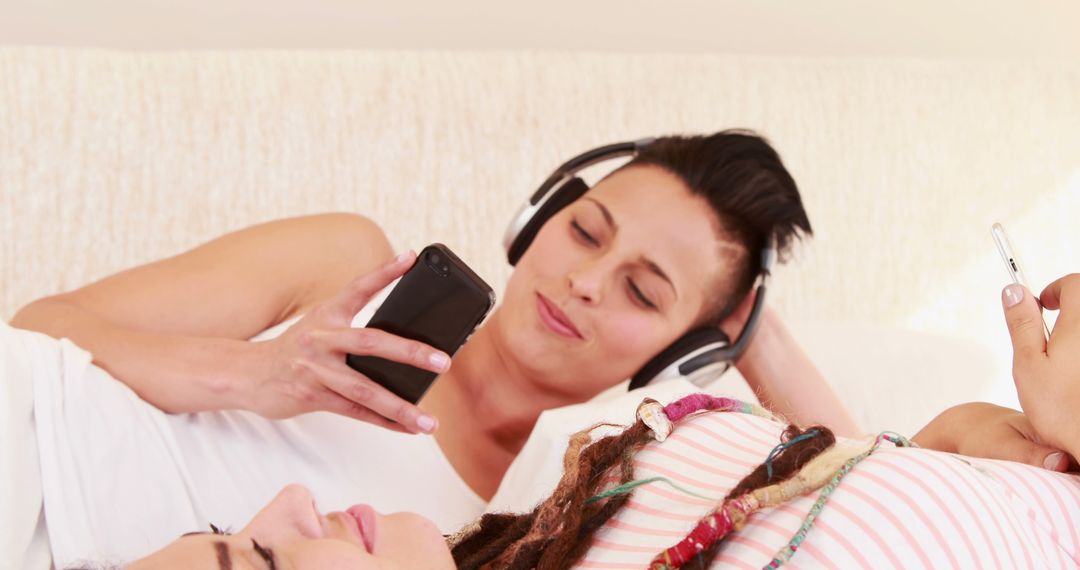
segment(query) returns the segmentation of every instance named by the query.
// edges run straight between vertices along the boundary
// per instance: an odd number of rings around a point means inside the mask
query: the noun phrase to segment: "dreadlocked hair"
[[[586,504],[614,476],[621,485],[633,480],[633,455],[653,438],[645,423],[639,421],[620,433],[604,437],[589,445],[591,434],[599,425],[581,431],[573,435],[564,457],[564,475],[550,497],[527,514],[486,514],[467,535],[457,539],[451,547],[454,560],[460,570],[499,568],[544,570],[567,567],[584,552],[594,532],[623,506],[628,496],[622,495]]]
[[[791,424],[781,435],[781,443],[791,442],[804,435],[816,435],[793,444],[781,450],[771,462],[773,476],[769,477],[769,462],[761,464],[734,487],[724,499],[730,500],[767,485],[788,479],[797,473],[805,464],[835,443],[835,436],[828,428],[818,425],[802,430],[797,426]]]
[[[766,486],[789,479],[795,475],[811,460],[835,444],[835,435],[826,427],[819,425],[803,430],[791,424],[781,435],[782,444],[794,441],[790,446],[782,449],[770,462],[766,461],[745,477],[725,496],[724,501],[731,500]],[[705,548],[684,567],[688,570],[706,570],[712,563],[720,548],[725,542],[723,538]],[[815,435],[800,441],[796,438],[804,435]],[[771,479],[769,472],[770,463],[772,468]]]
[[[491,513],[483,516],[451,541],[452,554],[459,570],[509,569],[514,570],[561,570],[571,566],[584,555],[595,532],[620,510],[630,498],[630,493],[622,493],[590,501],[606,488],[629,483],[634,480],[634,455],[654,438],[649,427],[639,420],[620,433],[603,437],[589,445],[591,434],[599,425],[594,426],[573,435],[564,457],[564,475],[550,497],[538,505],[532,512],[523,514]],[[782,445],[790,444],[739,482],[725,500],[792,477],[809,461],[836,442],[828,428],[817,426],[804,430],[790,425],[781,437]],[[694,561],[700,569],[706,567],[715,556],[722,541],[718,541]],[[816,437],[798,438],[816,430]]]

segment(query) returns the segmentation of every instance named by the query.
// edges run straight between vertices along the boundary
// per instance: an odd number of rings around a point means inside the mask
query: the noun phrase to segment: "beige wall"
[[[1080,19],[1080,3],[1073,0],[909,0],[873,3],[863,0],[588,0],[551,0],[543,2],[508,2],[496,0],[417,1],[331,0],[0,0],[0,44],[21,44],[110,47],[146,49],[279,48],[372,48],[482,50],[501,49],[643,52],[665,51],[816,56],[865,56],[876,57],[1080,59],[1080,41],[1076,32]]]

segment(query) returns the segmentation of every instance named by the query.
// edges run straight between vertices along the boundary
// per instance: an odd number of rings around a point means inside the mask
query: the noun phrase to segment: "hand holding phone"
[[[1014,348],[1012,373],[1021,407],[1044,444],[1068,452],[1074,458],[1080,458],[1080,416],[1075,411],[1080,398],[1080,319],[1080,274],[1070,274],[1056,280],[1046,287],[1038,297],[1026,292],[1022,298],[1003,298],[1004,310]],[[1046,307],[1059,312],[1053,338],[1048,341],[1029,326],[1035,310],[1027,295],[1045,303]]]
[[[409,252],[346,285],[336,296],[314,307],[277,338],[249,344],[258,373],[249,375],[248,382],[237,388],[235,396],[239,407],[272,419],[280,419],[317,411],[329,411],[396,431],[413,433],[434,431],[436,421],[421,410],[372,380],[354,372],[346,364],[346,355],[352,353],[376,356],[430,370],[433,375],[445,370],[449,356],[427,344],[371,327],[353,328],[351,324],[356,314],[380,292],[415,266],[416,255]]]
[[[991,229],[991,232],[998,250],[1005,264],[1009,275],[1012,282],[1022,286],[1031,291],[1024,274],[1020,262],[1003,226],[999,223],[994,223]],[[1050,329],[1043,314],[1044,332],[1047,340],[1050,336]]]
[[[482,321],[494,304],[494,294],[491,288],[446,246],[436,243],[423,249],[413,266],[402,277],[381,306],[376,311],[367,327],[381,330],[394,335],[427,344],[452,356]],[[438,375],[434,372],[376,356],[348,354],[346,361],[349,366],[407,401],[417,403]]]

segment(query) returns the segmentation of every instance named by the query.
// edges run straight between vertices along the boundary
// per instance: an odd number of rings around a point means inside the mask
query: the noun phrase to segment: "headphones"
[[[761,272],[758,277],[754,303],[744,328],[734,342],[716,325],[694,329],[685,334],[645,364],[632,378],[629,386],[631,390],[656,382],[683,376],[700,387],[726,371],[745,350],[751,339],[759,321],[763,307],[767,283],[776,258],[776,237],[772,234],[761,254]],[[544,224],[559,211],[585,194],[590,187],[576,174],[587,167],[613,159],[628,156],[634,157],[654,142],[655,138],[645,138],[630,142],[611,144],[585,152],[567,161],[552,173],[516,214],[504,235],[503,242],[510,265],[516,265]]]

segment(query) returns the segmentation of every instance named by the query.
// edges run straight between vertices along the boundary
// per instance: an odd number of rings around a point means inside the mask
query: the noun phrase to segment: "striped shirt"
[[[886,443],[874,455],[857,465],[834,492],[787,568],[1074,568],[1080,566],[1080,477],[1052,472],[1012,462],[968,458],[924,449],[898,449]],[[739,413],[707,413],[683,420],[663,444],[653,442],[636,455],[636,478],[664,477],[698,494],[720,499],[741,479],[759,464],[778,442],[784,425]],[[695,497],[659,481],[638,487],[625,507],[596,533],[592,547],[576,568],[611,570],[644,568],[656,554],[680,541],[717,502]],[[743,529],[729,537],[716,558],[714,568],[761,568],[792,538],[817,497],[818,492],[754,514]]]

